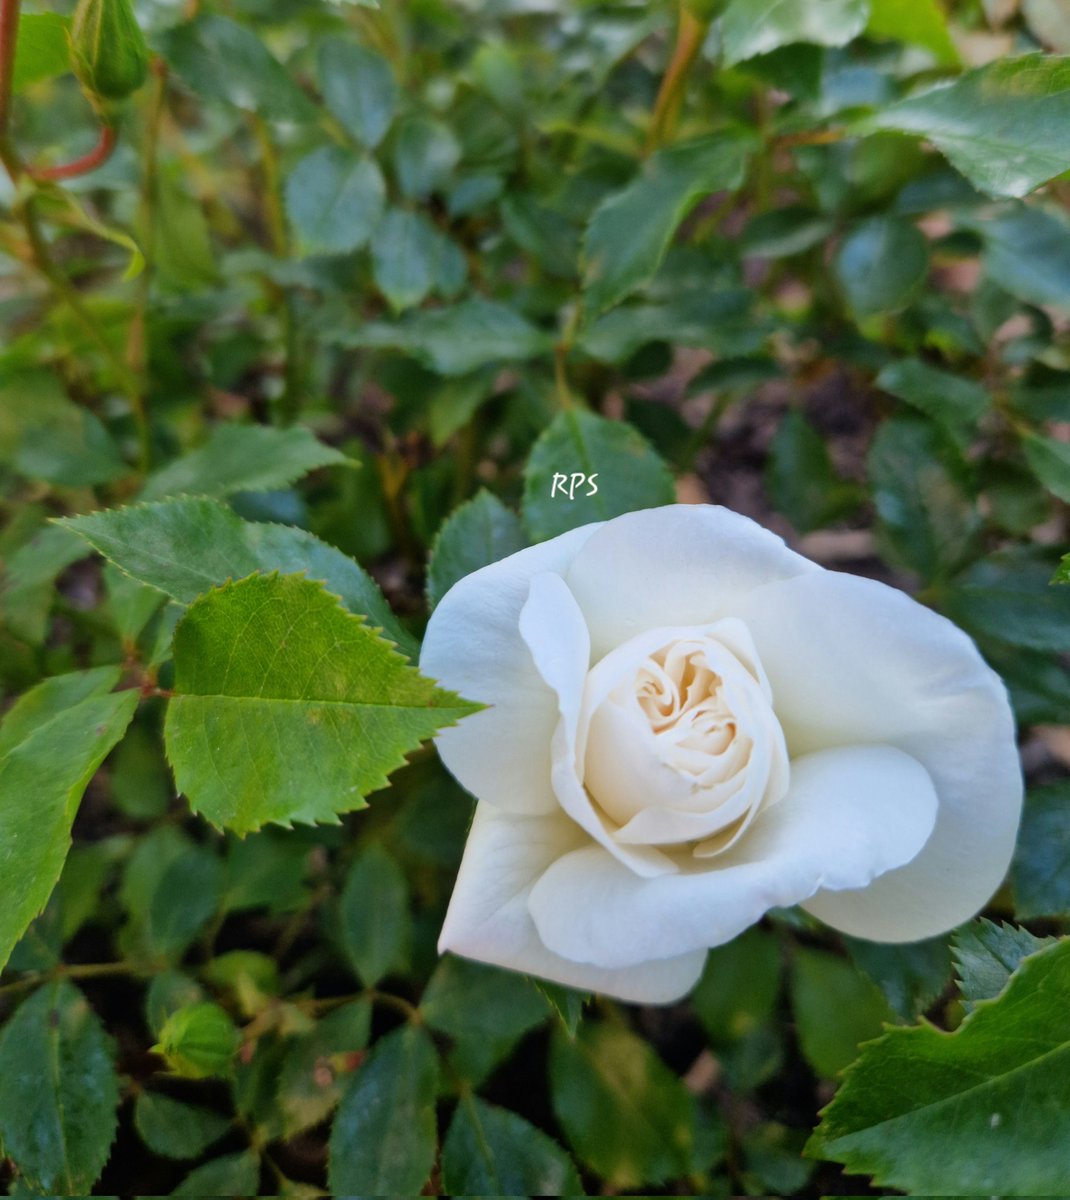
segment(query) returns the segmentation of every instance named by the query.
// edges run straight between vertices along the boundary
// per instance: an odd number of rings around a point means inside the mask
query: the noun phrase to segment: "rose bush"
[[[1014,726],[1004,687],[968,637],[949,621],[882,583],[819,568],[749,519],[714,506],[670,506],[582,527],[474,572],[450,589],[430,619],[420,664],[426,674],[489,707],[437,738],[442,760],[478,802],[439,949],[637,1002],[668,1002],[683,996],[699,978],[708,948],[725,943],[777,906],[799,905],[835,929],[874,941],[909,942],[945,932],[976,913],[997,888],[1011,859],[1023,797]]]

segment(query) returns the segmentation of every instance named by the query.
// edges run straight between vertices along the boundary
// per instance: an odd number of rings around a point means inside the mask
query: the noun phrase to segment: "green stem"
[[[33,193],[17,204],[17,211],[25,230],[34,264],[51,286],[57,298],[68,307],[92,342],[97,346],[112,368],[121,389],[136,410],[140,397],[136,378],[110,342],[102,327],[85,305],[80,294],[56,263],[41,229],[35,209],[38,193]]]
[[[680,0],[676,43],[656,100],[647,137],[646,152],[650,153],[662,146],[671,138],[679,119],[688,75],[705,39],[708,23],[700,19],[687,7],[686,0]]]
[[[135,969],[129,963],[86,964],[71,966],[60,965],[53,970],[35,972],[0,988],[0,997],[16,994],[53,980],[66,979],[81,980],[135,974]]]

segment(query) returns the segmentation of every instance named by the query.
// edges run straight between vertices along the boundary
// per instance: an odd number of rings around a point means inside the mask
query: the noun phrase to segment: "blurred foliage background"
[[[0,137],[0,514],[0,682],[16,707],[0,729],[0,887],[14,949],[0,982],[0,1188],[19,1194],[781,1194],[1052,1194],[1070,1189],[1070,1085],[1040,1061],[1004,1062],[1021,1013],[1053,1064],[1070,1043],[1065,925],[1070,909],[1070,590],[1050,582],[1067,545],[1070,451],[1070,58],[1068,0],[809,0],[655,3],[513,0],[142,0],[135,11],[152,53],[147,81],[123,102],[93,100],[70,72],[67,4],[24,1]],[[148,579],[106,525],[84,538],[49,519],[190,493],[252,554],[244,569],[297,569],[314,536],[362,564],[357,590],[410,651],[434,600],[467,571],[569,527],[671,499],[714,501],[751,515],[819,562],[901,586],[962,624],[1008,683],[1031,792],[1012,875],[982,919],[946,938],[903,948],[853,942],[786,911],[716,952],[692,999],[669,1009],[636,1010],[435,953],[472,806],[426,747],[343,823],[221,834],[177,795],[160,736],[179,606],[226,577]],[[62,797],[74,844],[46,908],[29,883],[58,875],[64,856],[21,878],[20,850],[47,788]],[[925,1079],[959,1080],[975,1054],[1007,1094],[928,1094]],[[551,474],[599,468],[598,496],[549,504]],[[61,714],[88,695],[110,742],[98,755]],[[253,554],[261,522],[289,526],[288,559]],[[30,777],[15,751],[41,713],[52,718]],[[802,1153],[823,1108],[842,1085],[843,1106]],[[894,1027],[843,1083],[841,1073],[887,1022]],[[191,540],[175,562],[196,569],[205,545]],[[917,1098],[914,1125],[889,1097]]]

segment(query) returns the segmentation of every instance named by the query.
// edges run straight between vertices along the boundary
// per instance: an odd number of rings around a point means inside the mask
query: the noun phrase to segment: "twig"
[[[67,163],[51,167],[27,167],[28,173],[36,180],[48,182],[62,181],[87,174],[103,165],[111,156],[116,146],[117,136],[114,126],[105,122],[101,127],[97,144],[87,153]]]
[[[707,23],[695,15],[688,7],[685,0],[681,0],[675,47],[656,99],[646,142],[646,152],[650,153],[664,144],[671,134],[679,117],[687,77],[706,37]]]

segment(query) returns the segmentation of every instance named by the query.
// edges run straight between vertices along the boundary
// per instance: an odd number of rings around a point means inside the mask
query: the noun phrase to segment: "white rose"
[[[438,735],[441,759],[478,802],[439,949],[637,1002],[668,1002],[685,994],[700,977],[707,949],[731,940],[774,906],[799,905],[835,929],[880,942],[914,941],[944,932],[977,913],[1000,883],[1012,855],[1023,797],[1014,726],[1004,687],[964,632],[895,589],[866,579],[820,569],[750,520],[716,506],[678,506],[639,512],[565,534],[469,575],[445,596],[429,621],[421,670],[489,708]]]

